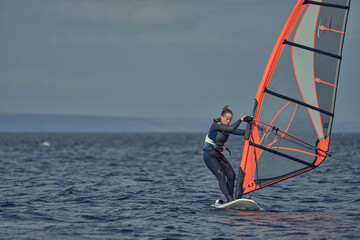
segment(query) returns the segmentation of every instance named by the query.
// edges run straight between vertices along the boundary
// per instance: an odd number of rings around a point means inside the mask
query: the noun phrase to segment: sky
[[[281,30],[297,1],[291,0],[104,0],[0,0],[0,113],[28,113],[163,118],[211,118],[219,116],[223,106],[228,104],[234,112],[234,119],[251,113],[255,95],[268,59]],[[353,0],[348,20],[347,33],[345,39],[335,115],[335,121],[359,120],[360,84],[358,72],[360,65],[359,47],[360,37],[360,0]]]

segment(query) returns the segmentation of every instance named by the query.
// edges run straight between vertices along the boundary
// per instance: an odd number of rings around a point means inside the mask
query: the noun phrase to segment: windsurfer
[[[246,121],[247,122],[253,119],[249,116],[244,116],[240,119],[231,125],[229,125],[232,119],[233,114],[228,105],[224,106],[220,119],[214,119],[214,122],[210,128],[209,132],[206,137],[204,147],[204,155],[203,155],[205,163],[212,173],[215,175],[219,182],[220,189],[227,199],[228,202],[233,201],[233,196],[234,184],[236,175],[231,165],[224,155],[223,153],[224,149],[228,150],[230,152],[224,145],[228,138],[230,134],[239,135],[244,135],[245,130],[237,129],[242,121]]]

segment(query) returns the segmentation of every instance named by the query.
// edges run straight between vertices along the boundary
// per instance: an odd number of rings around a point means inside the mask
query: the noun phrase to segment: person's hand
[[[253,119],[253,117],[249,116],[243,116],[241,120],[247,122],[251,122]]]

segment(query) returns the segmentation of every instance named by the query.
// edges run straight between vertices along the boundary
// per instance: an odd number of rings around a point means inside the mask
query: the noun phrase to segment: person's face
[[[227,113],[223,116],[221,116],[221,120],[222,124],[227,125],[229,125],[232,119],[232,115],[231,113]]]

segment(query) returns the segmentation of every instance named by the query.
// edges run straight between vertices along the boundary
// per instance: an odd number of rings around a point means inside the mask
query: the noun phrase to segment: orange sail
[[[342,50],[348,14],[350,6],[350,0],[299,0],[286,23],[276,43],[265,70],[256,96],[253,111],[254,120],[248,124],[245,136],[245,142],[242,159],[238,176],[235,197],[239,198],[245,194],[311,170],[320,165],[328,155],[335,104]]]

